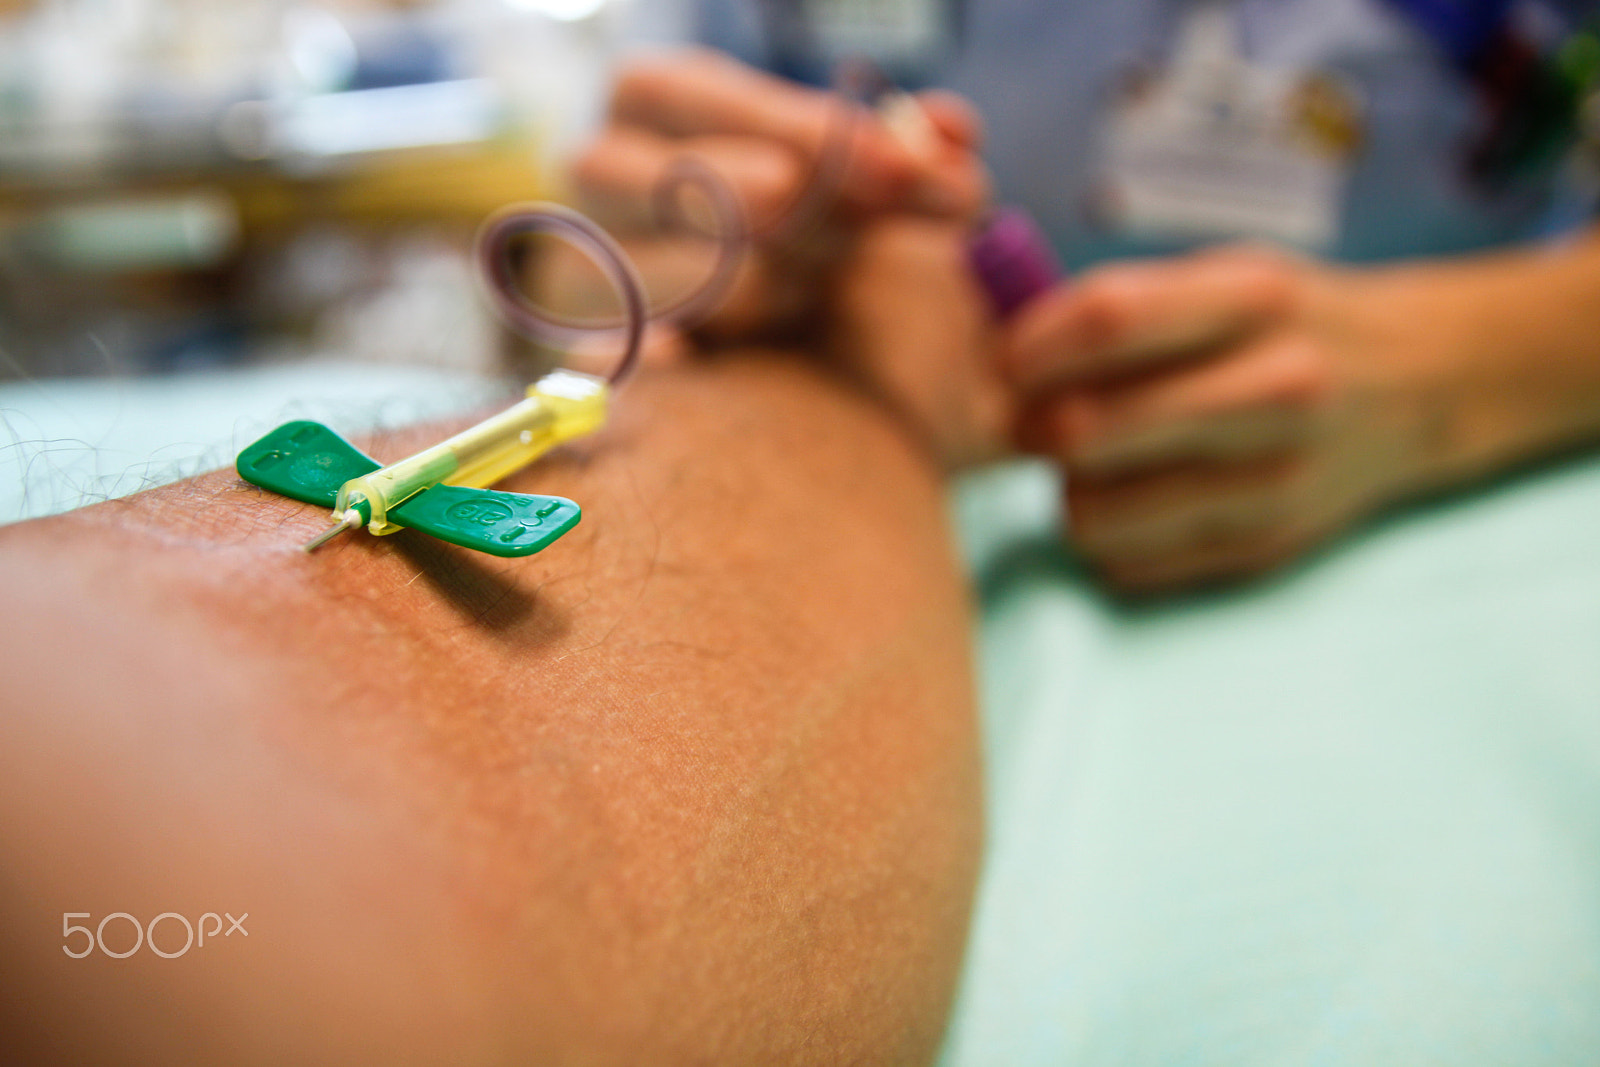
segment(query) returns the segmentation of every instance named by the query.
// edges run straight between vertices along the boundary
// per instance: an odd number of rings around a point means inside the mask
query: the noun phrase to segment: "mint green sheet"
[[[290,418],[330,421],[349,434],[465,411],[521,393],[509,383],[448,370],[410,366],[384,366],[320,359],[309,362],[199,371],[155,377],[112,379],[47,379],[0,384],[0,523],[51,514],[231,464],[238,450]]]
[[[1315,1065],[1319,1066],[1600,1064],[1600,461],[1564,465],[1388,521],[1285,576],[1241,593],[1132,611],[1098,596],[1057,546],[1054,484],[1048,470],[1024,464],[967,480],[954,505],[982,596],[981,660],[989,784],[989,846],[966,975],[944,1058],[949,1065]],[[434,370],[312,364],[134,382],[27,383],[0,387],[0,415],[13,434],[0,462],[0,520],[53,511],[216,464],[284,417],[332,418],[349,431],[482,405],[501,385]]]
[[[1242,592],[1133,611],[1113,605],[1088,586],[1056,543],[1055,485],[1048,471],[1027,466],[970,479],[956,499],[984,604],[981,647],[990,802],[988,854],[965,980],[945,1055],[947,1065],[1574,1065],[1600,1063],[1600,463],[1590,459],[1390,519],[1288,575]]]

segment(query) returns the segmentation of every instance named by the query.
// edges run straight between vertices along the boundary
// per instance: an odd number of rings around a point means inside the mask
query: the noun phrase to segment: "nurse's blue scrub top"
[[[1488,192],[1465,176],[1464,156],[1483,116],[1477,89],[1451,64],[1436,41],[1391,0],[1241,0],[1229,5],[1246,58],[1252,62],[1336,73],[1355,89],[1363,104],[1364,138],[1344,189],[1339,236],[1323,255],[1354,262],[1445,254],[1528,240],[1549,231],[1556,176],[1553,172],[1509,191]],[[1120,255],[1173,251],[1182,245],[1112,231],[1093,221],[1089,210],[1111,88],[1134,63],[1165,65],[1181,20],[1193,5],[1185,0],[968,0],[963,39],[950,57],[927,72],[927,81],[957,90],[976,102],[988,123],[987,150],[1001,200],[1025,204],[1037,216],[1071,269]],[[684,30],[759,65],[768,57],[756,0],[704,0]],[[1558,23],[1596,5],[1569,2]]]

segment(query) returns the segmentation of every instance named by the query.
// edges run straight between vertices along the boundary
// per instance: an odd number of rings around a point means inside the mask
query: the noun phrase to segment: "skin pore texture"
[[[327,522],[324,510],[272,497],[223,472],[0,532],[0,591],[8,608],[0,657],[0,1039],[10,1062],[181,1063],[912,1063],[930,1060],[940,1040],[963,945],[982,832],[966,599],[947,534],[936,472],[881,411],[798,364],[759,355],[644,374],[621,395],[611,427],[502,484],[505,489],[572,496],[586,509],[582,525],[540,556],[496,561],[404,532],[388,539],[351,534],[310,558],[296,548]],[[61,914],[92,927],[119,910],[146,924],[162,912],[247,914],[245,929],[168,960],[145,948],[124,959],[64,954]],[[453,427],[435,427],[363,443],[389,462]],[[118,918],[103,929],[113,952],[133,944],[132,925]],[[182,947],[182,924],[168,919],[156,933],[164,952]]]

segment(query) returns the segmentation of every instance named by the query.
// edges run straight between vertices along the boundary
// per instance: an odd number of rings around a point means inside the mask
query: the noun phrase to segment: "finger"
[[[924,173],[909,196],[909,209],[936,217],[970,219],[988,200],[988,175],[971,142],[976,135],[975,116],[953,97],[932,114],[920,99],[898,92],[885,97],[863,125],[863,131],[885,130],[917,163]]]
[[[832,255],[830,231],[819,230],[804,244],[788,249],[781,258],[773,248],[757,247],[735,259],[732,277],[716,283],[719,299],[689,316],[697,331],[739,336],[742,332],[760,330],[789,315],[815,289],[807,273],[816,269],[813,260],[824,262]],[[652,314],[671,312],[675,319],[685,300],[694,300],[718,271],[724,248],[693,227],[665,226],[654,218],[636,221],[627,229],[608,219],[642,282]],[[613,283],[583,249],[551,240],[536,249],[522,284],[526,299],[547,314],[560,319],[586,321],[598,328],[615,321],[621,309]]]
[[[1304,338],[1275,338],[1207,361],[1063,391],[1036,405],[1028,429],[1033,445],[1062,460],[1072,470],[1107,475],[1181,460],[1228,459],[1256,455],[1309,437],[1335,388],[1331,370],[1319,348]]]
[[[930,91],[917,95],[914,100],[923,113],[935,140],[934,149],[921,160],[930,167],[930,174],[921,182],[918,192],[918,209],[927,214],[944,217],[969,219],[989,203],[991,191],[989,175],[979,154],[983,134],[981,118],[975,108],[961,96],[950,92]]]
[[[1244,536],[1279,524],[1295,511],[1308,483],[1308,464],[1301,454],[1290,452],[1247,463],[1177,465],[1127,479],[1100,479],[1069,475],[1066,488],[1069,530],[1072,541],[1091,558],[1112,557],[1120,559],[1162,556]]]
[[[1095,423],[1094,398],[1079,392],[1067,392],[1023,408],[1015,438],[1019,451],[1056,459],[1070,473],[1102,478],[1124,477],[1179,462],[1220,462],[1244,460],[1303,443],[1315,435],[1321,415],[1284,407],[1265,406],[1224,412],[1201,420],[1181,420],[1158,424],[1109,442],[1094,440],[1090,429]]]
[[[611,102],[610,117],[616,123],[639,126],[673,138],[723,133],[775,140],[812,153],[824,142],[833,105],[832,95],[757,70],[712,49],[689,49],[642,57],[627,64],[618,75]]]
[[[634,62],[619,78],[611,109],[612,125],[638,127],[666,137],[731,136],[778,142],[795,151],[810,174],[827,153],[843,150],[846,164],[841,173],[824,177],[839,184],[834,196],[858,210],[913,210],[945,215],[974,209],[976,160],[955,168],[946,159],[922,160],[863,109],[834,94],[800,86],[753,69],[715,52],[702,50]]]
[[[1002,361],[1014,383],[1027,390],[1124,374],[1156,363],[1196,357],[1288,313],[1298,296],[1299,269],[1289,257],[1266,249],[1230,249],[1158,262],[1120,264],[1099,268],[1043,296],[1023,311],[1010,333]]]
[[[983,127],[980,112],[964,97],[951,91],[931,90],[916,94],[916,99],[935,128],[950,146],[969,152],[979,152],[983,139]]]
[[[572,175],[584,207],[614,227],[648,232],[657,229],[656,194],[670,170],[690,158],[715,173],[730,185],[753,224],[782,212],[796,197],[805,178],[804,165],[789,148],[768,140],[709,135],[675,141],[635,127],[609,128],[574,161]]]
[[[1093,561],[1093,565],[1108,585],[1127,596],[1143,597],[1198,589],[1255,578],[1280,568],[1306,552],[1320,539],[1317,531],[1299,526],[1262,530],[1161,555],[1108,556]]]

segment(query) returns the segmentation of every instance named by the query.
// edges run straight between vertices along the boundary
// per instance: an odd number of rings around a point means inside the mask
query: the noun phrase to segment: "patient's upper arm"
[[[544,554],[517,562],[474,556],[409,533],[376,540],[360,534],[313,558],[294,551],[325,514],[265,496],[225,473],[0,533],[0,708],[0,1040],[40,1058],[105,1062],[870,1062],[927,1059],[937,1042],[958,964],[977,853],[978,805],[965,610],[934,477],[879,415],[801,368],[759,360],[646,378],[621,397],[617,422],[598,439],[522,474],[510,487],[573,496],[586,510],[581,526]],[[159,914],[249,913],[243,928],[169,960],[144,947],[124,959],[63,954],[62,914],[88,912],[90,925],[117,911],[146,924]],[[115,918],[102,931],[112,952],[134,943],[131,921]],[[182,947],[183,925],[168,918],[155,931],[163,952]]]

